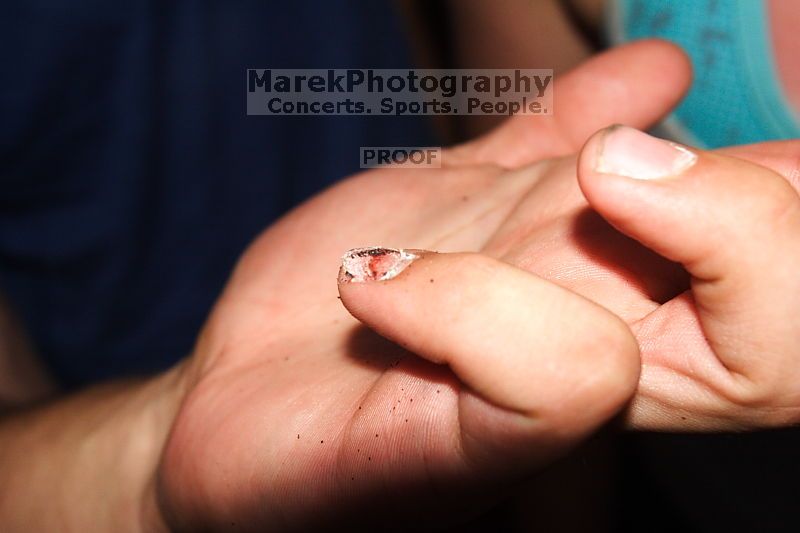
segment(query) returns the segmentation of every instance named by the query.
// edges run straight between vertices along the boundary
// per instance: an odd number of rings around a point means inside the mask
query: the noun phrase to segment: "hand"
[[[518,251],[505,257],[512,262],[602,304],[624,318],[636,333],[642,352],[642,372],[638,391],[628,415],[635,428],[681,430],[743,429],[787,425],[800,421],[799,359],[800,324],[794,317],[800,308],[798,279],[792,267],[800,257],[800,202],[789,181],[796,180],[796,143],[776,143],[729,149],[716,153],[674,150],[623,127],[598,132],[580,152],[578,170],[581,192],[571,173],[572,160],[562,162],[563,172],[552,172],[543,177],[487,248],[490,255],[502,255],[511,241]],[[654,179],[655,171],[644,163],[660,161],[673,152],[686,167],[664,171],[664,178]],[[610,165],[604,145],[628,154],[627,167]],[[525,247],[513,236],[524,235]]]
[[[502,130],[446,154],[443,170],[387,169],[369,172],[347,180],[303,205],[266,231],[246,252],[206,325],[184,373],[186,395],[165,448],[158,473],[159,502],[169,524],[178,529],[296,529],[351,519],[351,525],[392,527],[419,519],[463,519],[466,500],[472,512],[498,494],[498,487],[550,461],[610,417],[629,398],[637,379],[639,362],[631,334],[619,319],[583,298],[497,260],[478,254],[425,254],[393,280],[341,286],[341,298],[353,314],[397,345],[366,330],[341,307],[333,282],[342,251],[357,246],[387,243],[397,247],[479,251],[545,169],[541,166],[505,175],[503,168],[575,150],[589,132],[613,117],[643,125],[655,120],[679,98],[688,78],[685,60],[672,46],[648,41],[605,54],[562,80],[556,87],[561,112],[545,119],[515,118]],[[676,76],[664,84],[653,75],[665,65],[674,65]],[[591,100],[583,96],[587,77],[597,89]]]
[[[690,288],[664,303],[635,325],[643,348],[643,375],[632,416],[635,423],[660,425],[673,423],[682,416],[703,428],[732,428],[788,425],[800,419],[800,279],[794,266],[800,263],[800,199],[786,179],[767,168],[730,156],[677,147],[630,129],[616,127],[592,138],[582,152],[578,170],[581,186],[592,207],[618,229],[667,259],[682,264],[690,276]]]

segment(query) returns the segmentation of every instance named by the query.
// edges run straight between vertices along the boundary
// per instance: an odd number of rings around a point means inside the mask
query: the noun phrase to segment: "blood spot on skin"
[[[340,282],[356,282],[389,280],[393,278],[419,257],[405,250],[377,247],[352,249],[342,257],[342,270],[340,276]]]

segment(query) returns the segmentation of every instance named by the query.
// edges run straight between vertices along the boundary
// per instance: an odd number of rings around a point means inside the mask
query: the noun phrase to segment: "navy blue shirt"
[[[0,87],[0,287],[15,304],[47,365],[64,386],[73,387],[116,376],[162,370],[190,352],[195,336],[239,255],[254,236],[287,209],[329,183],[357,170],[359,145],[417,145],[431,142],[427,120],[380,117],[262,117],[245,115],[245,72],[247,68],[402,68],[411,66],[399,20],[389,1],[297,1],[285,2],[196,0],[109,2],[102,0],[26,0],[5,5],[0,20],[0,51],[3,68]]]

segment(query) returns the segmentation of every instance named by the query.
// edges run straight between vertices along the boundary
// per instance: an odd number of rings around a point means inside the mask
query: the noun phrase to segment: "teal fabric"
[[[774,62],[766,8],[762,0],[611,0],[607,14],[608,38],[615,44],[651,37],[661,37],[679,45],[691,56],[694,72],[694,82],[686,98],[663,126],[664,133],[682,142],[709,148],[771,140],[800,137],[800,125],[782,90]]]

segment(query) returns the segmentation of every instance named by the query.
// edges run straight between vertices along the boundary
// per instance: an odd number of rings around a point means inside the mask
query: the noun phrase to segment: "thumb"
[[[633,395],[639,372],[638,347],[628,327],[616,316],[588,300],[515,267],[479,254],[441,254],[430,252],[369,248],[353,250],[344,256],[339,288],[343,303],[352,314],[376,332],[435,364],[447,364],[463,385],[458,402],[461,446],[471,463],[493,471],[543,463],[609,419]]]
[[[475,140],[451,149],[448,154],[452,159],[469,163],[492,163],[509,168],[515,168],[532,163],[541,159],[573,154],[595,130],[614,121],[644,128],[653,125],[670,111],[683,96],[691,81],[691,68],[687,56],[675,45],[662,40],[643,40],[616,47],[598,54],[557,80],[548,88],[556,102],[557,110],[546,116],[517,115],[507,120],[493,131]]]
[[[800,261],[800,198],[784,178],[768,169],[737,158],[687,148],[652,137],[631,128],[613,127],[602,131],[591,138],[581,152],[578,165],[580,185],[590,205],[619,230],[669,259],[683,264],[692,277],[692,291],[700,324],[711,348],[732,379],[732,384],[761,385],[772,390],[797,381],[800,374],[795,355],[800,338],[795,317],[799,307],[800,280],[795,267]]]

